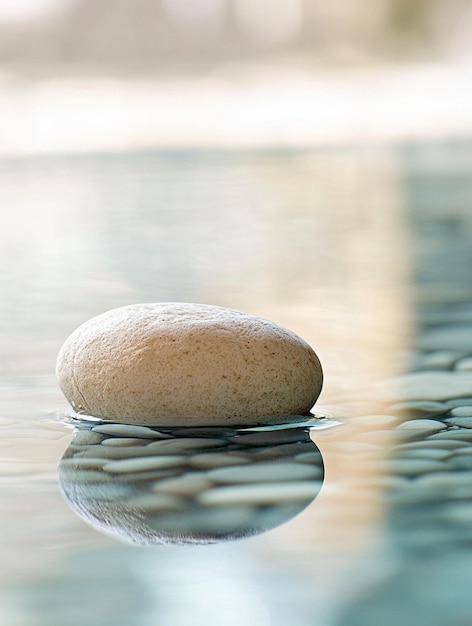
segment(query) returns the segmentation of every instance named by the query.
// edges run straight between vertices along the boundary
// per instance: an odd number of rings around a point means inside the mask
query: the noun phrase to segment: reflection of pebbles
[[[68,502],[79,515],[95,526],[133,542],[142,544],[167,543],[209,542],[252,535],[277,526],[302,511],[317,495],[321,487],[324,473],[321,455],[310,439],[307,428],[297,427],[280,430],[268,428],[258,432],[215,429],[192,429],[187,437],[184,429],[164,432],[145,427],[110,424],[84,425],[77,429],[72,442],[60,464],[59,473],[61,487]]]

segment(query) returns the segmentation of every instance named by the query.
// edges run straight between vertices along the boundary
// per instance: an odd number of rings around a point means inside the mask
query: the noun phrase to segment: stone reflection
[[[321,454],[310,439],[308,426],[296,426],[287,428],[267,427],[256,429],[188,428],[159,430],[147,427],[107,423],[94,424],[86,422],[76,426],[73,440],[59,464],[59,483],[66,501],[79,516],[99,530],[131,543],[144,545],[165,544],[209,543],[246,537],[267,531],[289,520],[303,510],[317,495],[322,485],[324,470]]]

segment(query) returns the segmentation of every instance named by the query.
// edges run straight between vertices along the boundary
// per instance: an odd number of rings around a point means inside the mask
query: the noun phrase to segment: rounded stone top
[[[323,376],[319,359],[311,347],[293,332],[264,319],[239,311],[211,305],[184,303],[146,303],[117,308],[92,318],[72,333],[60,350],[57,361],[57,376],[62,390],[76,412],[120,422],[160,426],[241,425],[271,423],[284,416],[306,414],[311,408],[321,392]]]

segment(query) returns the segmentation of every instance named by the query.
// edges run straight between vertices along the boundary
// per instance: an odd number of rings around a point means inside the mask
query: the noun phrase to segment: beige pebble
[[[154,450],[156,454],[185,454],[188,452],[196,453],[200,450],[206,450],[210,448],[220,448],[224,446],[225,442],[219,439],[197,438],[176,438],[153,442],[148,447]]]
[[[431,472],[439,472],[444,471],[444,464],[440,461],[428,458],[400,458],[390,461],[387,466],[393,474],[415,476],[425,474]]]
[[[221,505],[242,503],[263,505],[299,501],[311,501],[319,492],[321,488],[321,482],[315,481],[302,481],[300,482],[285,482],[269,484],[265,483],[261,484],[238,485],[224,486],[219,487],[206,491],[199,496],[199,501],[204,504]]]
[[[185,457],[179,456],[170,456],[163,456],[141,457],[112,461],[103,466],[104,471],[112,473],[130,473],[153,470],[168,469],[178,467],[185,463]]]
[[[148,441],[138,438],[113,437],[102,440],[102,445],[106,446],[117,447],[126,447],[140,445],[144,445]]]
[[[210,305],[178,303],[135,304],[109,311],[90,320],[77,329],[64,343],[57,360],[57,375],[62,390],[76,412],[133,424],[144,424],[157,426],[243,424],[275,422],[279,416],[306,414],[318,398],[322,385],[322,369],[316,354],[306,342],[292,332],[269,321],[238,311]]]
[[[438,460],[444,460],[451,456],[451,450],[443,450],[436,448],[429,449],[428,447],[423,449],[418,449],[404,450],[401,454],[401,458],[411,458],[415,459],[418,458]],[[456,452],[457,455],[461,452]]]
[[[82,456],[100,457],[104,459],[109,459],[110,461],[114,459],[118,460],[119,459],[156,456],[156,451],[146,445],[134,446],[111,446],[96,445],[85,447],[82,452],[77,452]]]
[[[437,420],[427,419],[411,419],[403,422],[397,426],[397,430],[417,430],[427,432],[437,432],[448,427],[443,423]]]
[[[218,483],[252,483],[290,481],[303,480],[319,478],[319,473],[316,468],[305,464],[282,462],[273,462],[271,463],[262,463],[252,464],[235,467],[218,468],[207,472],[208,479]]]
[[[249,462],[248,456],[241,456],[222,453],[203,453],[194,456],[188,461],[193,468],[200,469],[210,469],[227,466],[233,466],[245,464]]]
[[[170,437],[170,436],[150,428],[143,426],[128,424],[101,424],[92,428],[94,433],[98,433],[115,437],[147,439],[164,439]]]
[[[442,440],[457,440],[467,442],[472,442],[472,429],[461,428],[461,429],[445,431],[446,432],[439,432],[429,436],[427,440]]]
[[[126,473],[121,473],[113,477],[113,481],[117,483],[124,483],[137,486],[141,486],[142,485],[149,489],[149,485],[157,481],[178,476],[182,470],[181,468],[165,468],[163,469],[158,469],[147,471],[132,472]]]
[[[314,445],[311,441],[304,443],[297,443],[274,446],[268,446],[250,449],[246,452],[250,454],[252,459],[263,460],[277,459],[284,457],[289,457],[291,458],[296,455],[306,452],[312,453],[316,451]]]
[[[207,478],[205,473],[194,472],[190,472],[174,478],[170,478],[158,481],[153,485],[153,490],[160,493],[174,494],[180,496],[191,496],[204,490],[211,486],[211,482]]]

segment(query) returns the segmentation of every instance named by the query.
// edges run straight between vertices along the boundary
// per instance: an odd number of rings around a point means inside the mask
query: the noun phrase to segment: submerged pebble
[[[458,398],[452,398],[445,401],[445,404],[449,407],[471,406],[472,406],[472,398],[470,397],[460,397]]]
[[[142,445],[142,439],[127,437],[114,437],[106,439],[102,440],[102,445],[116,447],[125,447],[138,445]]]
[[[169,435],[168,435],[147,427],[130,424],[120,424],[114,423],[112,424],[101,424],[92,428],[92,432],[116,437],[147,439],[169,438]]]
[[[453,417],[468,417],[472,418],[472,406],[459,406],[451,409],[450,414]]]
[[[447,424],[457,426],[463,428],[472,428],[472,414],[471,416],[463,417],[462,416],[456,417],[455,416],[451,417],[450,417],[445,420]],[[469,411],[469,413],[472,413],[472,411]]]
[[[157,481],[154,486],[153,490],[160,493],[166,493],[175,494],[181,496],[192,496],[208,488],[212,485],[209,474],[202,472],[189,472],[185,474],[177,477]]]
[[[397,403],[388,407],[395,415],[399,413],[414,418],[424,418],[437,416],[446,412],[449,408],[444,403],[422,400],[424,401],[413,401]]]
[[[304,501],[315,497],[319,491],[321,485],[315,481],[305,481],[303,482],[286,482],[267,484],[262,483],[243,485],[217,487],[201,494],[198,498],[199,502],[206,504],[227,504],[244,503],[269,504],[298,501]]]
[[[248,465],[237,467],[218,468],[208,472],[207,475],[210,480],[219,483],[247,483],[281,481],[305,480],[319,477],[317,470],[308,465],[285,462],[273,462],[271,463],[259,463],[255,465]]]
[[[181,466],[185,461],[185,457],[169,455],[170,456],[156,456],[132,458],[110,462],[104,465],[103,468],[105,472],[114,473],[123,473],[147,471],[157,469],[156,470],[173,468]]]
[[[468,357],[460,360],[456,363],[455,368],[456,370],[463,371],[472,371],[472,357]]]
[[[435,433],[448,427],[442,422],[436,420],[424,419],[415,419],[406,421],[397,426],[396,430],[405,431],[419,431],[422,433]]]
[[[432,459],[423,459],[419,458],[415,459],[403,458],[398,458],[388,464],[389,470],[396,474],[413,476],[418,475],[422,475],[426,473],[440,471],[444,471],[444,464],[440,461]]]
[[[390,397],[396,402],[425,401],[437,401],[442,402],[452,397],[472,396],[472,377],[469,372],[435,371],[415,372],[383,381],[375,385],[372,391],[372,397],[384,402]]]
[[[417,360],[417,369],[426,370],[449,370],[462,355],[462,352],[446,350],[440,350],[434,352],[422,355]]]

